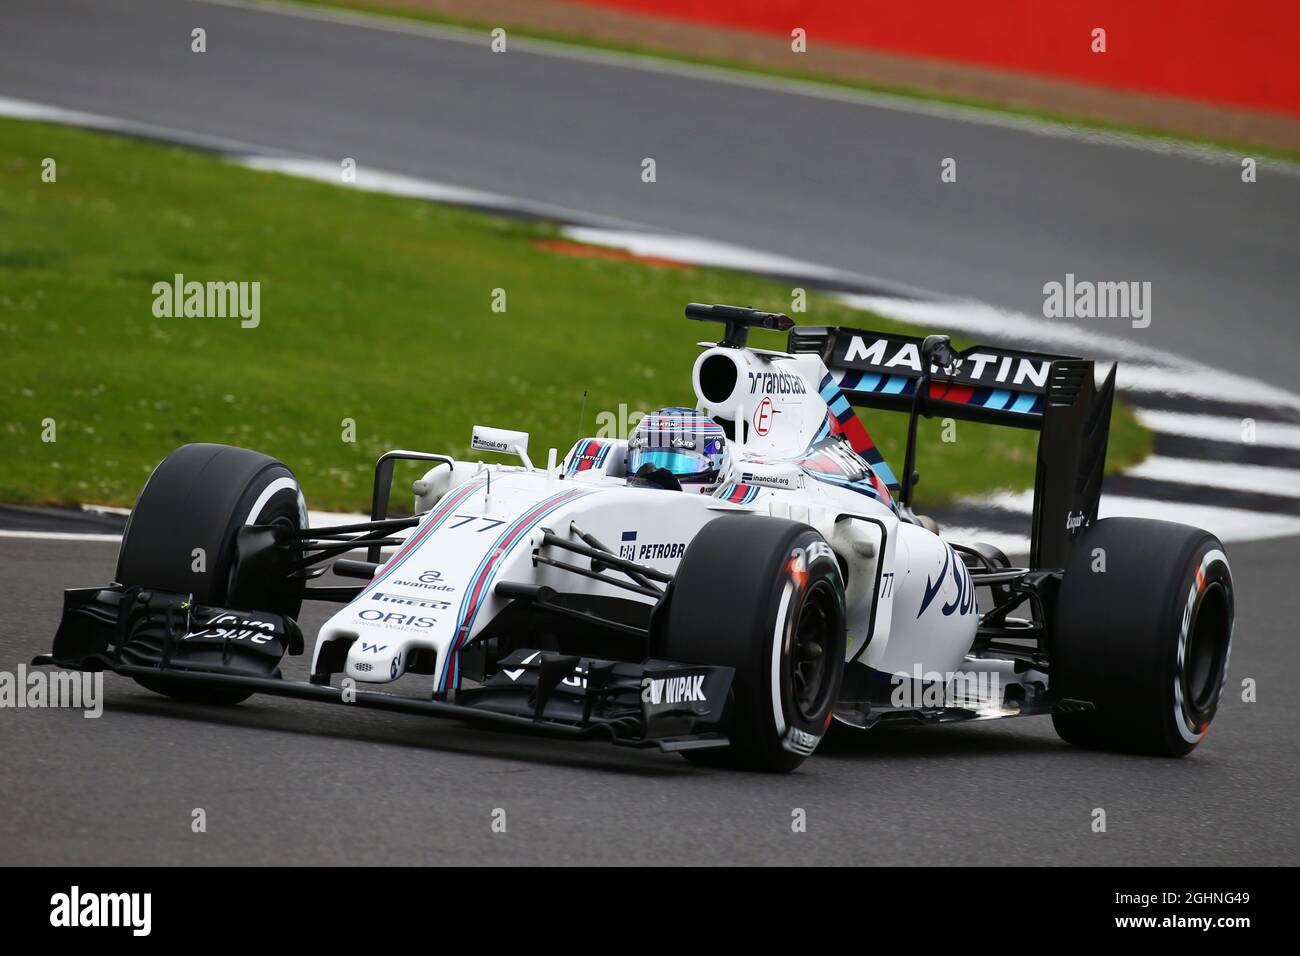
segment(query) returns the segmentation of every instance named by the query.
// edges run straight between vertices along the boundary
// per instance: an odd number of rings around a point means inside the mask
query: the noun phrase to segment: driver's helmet
[[[672,474],[686,491],[711,491],[726,468],[728,458],[726,434],[721,426],[698,410],[682,407],[671,407],[647,413],[637,426],[628,443],[628,475],[635,476],[649,465],[650,470],[664,469]]]

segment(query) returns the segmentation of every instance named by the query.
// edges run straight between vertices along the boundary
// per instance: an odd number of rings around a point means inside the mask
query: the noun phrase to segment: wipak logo
[[[704,689],[705,674],[667,678],[647,678],[643,680],[642,700],[649,704],[672,704],[694,702],[708,702]]]

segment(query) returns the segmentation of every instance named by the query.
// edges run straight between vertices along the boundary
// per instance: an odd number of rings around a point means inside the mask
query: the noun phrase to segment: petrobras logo
[[[664,678],[644,678],[642,682],[642,702],[653,705],[688,703],[707,703],[707,696],[704,689],[705,674],[698,674]]]
[[[791,395],[806,395],[807,389],[802,377],[796,374],[782,371],[770,371],[766,372],[748,372],[750,394]]]
[[[666,542],[638,543],[638,531],[628,531],[622,533],[622,542],[619,548],[619,556],[626,560],[638,561],[655,560],[677,560],[683,556],[686,548],[686,542]]]
[[[371,593],[372,600],[392,604],[397,604],[439,610],[447,610],[450,606],[450,602],[442,600],[425,600],[376,591]]]

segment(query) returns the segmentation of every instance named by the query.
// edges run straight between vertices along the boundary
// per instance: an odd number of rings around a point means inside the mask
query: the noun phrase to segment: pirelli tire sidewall
[[[297,617],[302,599],[283,593],[276,581],[258,579],[243,594],[231,594],[231,578],[235,563],[237,534],[243,525],[285,522],[298,529],[308,526],[305,500],[293,473],[281,462],[255,451],[217,444],[189,444],[177,449],[157,466],[138,497],[123,536],[115,578],[120,584],[191,595],[196,603]],[[136,678],[143,687],[175,698],[200,703],[236,703],[250,695],[251,691],[201,688],[160,677]]]
[[[1222,543],[1206,531],[1175,523],[1133,518],[1110,518],[1095,523],[1074,546],[1062,582],[1051,645],[1052,689],[1054,697],[1092,702],[1096,710],[1053,715],[1057,730],[1066,741],[1084,746],[1165,756],[1185,756],[1204,738],[1217,711],[1226,681],[1231,648],[1235,597],[1230,567]]]
[[[120,583],[192,595],[198,604],[225,605],[230,599],[230,576],[234,566],[238,530],[246,524],[285,521],[300,529],[307,524],[305,499],[292,471],[278,460],[251,450],[216,444],[192,444],[179,447],[156,467],[136,501],[123,536],[115,579]],[[302,601],[273,595],[268,591],[243,609],[270,611],[296,617]]]
[[[762,516],[724,516],[707,524],[687,548],[674,582],[662,656],[677,661],[734,667],[728,731],[733,745],[725,751],[699,751],[691,759],[774,772],[792,771],[817,748],[825,733],[840,691],[845,655],[845,590],[839,563],[822,535],[805,524]],[[825,645],[812,694],[798,692],[811,686],[806,677],[796,684],[801,628],[805,638],[815,633]]]

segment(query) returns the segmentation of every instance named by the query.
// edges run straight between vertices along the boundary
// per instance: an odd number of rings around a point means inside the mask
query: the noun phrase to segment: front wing
[[[108,671],[132,678],[162,679],[179,688],[240,689],[269,695],[460,720],[483,725],[564,738],[605,740],[623,746],[656,748],[669,752],[729,746],[724,730],[734,669],[654,660],[629,663],[519,648],[499,663],[501,668],[480,687],[464,688],[442,699],[425,699],[365,689],[346,679],[337,687],[324,680],[296,681],[281,677],[279,661],[286,649],[301,650],[302,637],[292,618],[266,613],[194,605],[187,596],[138,588],[115,587],[67,590],[63,616],[51,654],[38,656],[31,663],[85,671]]]

